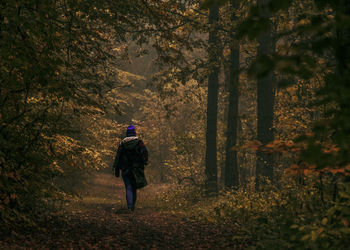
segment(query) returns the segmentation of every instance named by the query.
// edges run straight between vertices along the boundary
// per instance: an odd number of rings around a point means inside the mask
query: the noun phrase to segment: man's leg
[[[134,190],[132,180],[130,175],[126,175],[123,170],[122,177],[125,185],[126,193],[126,199],[128,208],[133,210],[134,208],[134,202],[136,199],[136,197],[134,197]]]
[[[133,207],[130,209],[134,210],[136,202],[137,194],[137,192],[136,185],[133,185],[133,190],[132,188],[133,196]]]

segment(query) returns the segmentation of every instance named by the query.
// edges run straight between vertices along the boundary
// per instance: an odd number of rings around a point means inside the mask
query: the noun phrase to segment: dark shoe
[[[126,214],[132,214],[133,212],[133,210],[129,208],[123,213]]]
[[[118,209],[118,210],[114,212],[117,214],[131,214],[132,213],[131,209],[127,208],[120,208],[122,209]]]

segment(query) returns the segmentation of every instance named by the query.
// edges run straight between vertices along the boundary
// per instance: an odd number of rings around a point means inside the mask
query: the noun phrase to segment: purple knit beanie
[[[132,136],[136,136],[136,131],[134,126],[133,125],[129,125],[131,126],[128,126],[126,133],[127,138],[128,137]]]

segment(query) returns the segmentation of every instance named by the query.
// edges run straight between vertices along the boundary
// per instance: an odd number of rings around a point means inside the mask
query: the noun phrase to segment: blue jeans
[[[129,169],[125,169],[127,170],[122,170],[122,176],[124,183],[126,191],[126,199],[128,208],[134,210],[137,196],[136,193],[136,183],[134,177]]]

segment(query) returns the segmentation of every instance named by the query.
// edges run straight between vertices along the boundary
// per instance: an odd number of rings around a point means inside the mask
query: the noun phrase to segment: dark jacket
[[[137,188],[140,188],[148,184],[144,175],[144,165],[147,165],[148,161],[148,152],[142,140],[135,136],[131,137],[127,137],[123,139],[119,146],[114,162],[113,167],[115,172],[115,176],[119,177],[120,170],[128,171],[132,174],[135,179]]]

